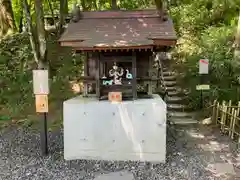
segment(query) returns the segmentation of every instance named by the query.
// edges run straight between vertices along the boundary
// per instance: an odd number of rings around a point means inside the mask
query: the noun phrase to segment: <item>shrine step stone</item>
[[[175,81],[168,80],[167,82],[165,79],[165,85],[168,87],[176,86],[177,84],[177,82]]]
[[[193,118],[188,117],[180,118],[171,117],[170,119],[170,123],[173,124],[183,125],[194,124],[198,124],[199,122]]]
[[[167,82],[168,81],[175,81],[176,80],[176,76],[172,75],[168,76],[164,76],[163,79],[163,80]]]
[[[181,89],[175,86],[167,86],[166,88],[167,92],[172,92],[172,91],[177,93],[178,92],[182,91],[181,90]]]
[[[181,103],[185,101],[186,101],[186,97],[182,96],[183,97],[175,96],[167,96],[166,100],[167,100],[168,103],[178,103],[176,102]]]
[[[177,91],[168,91],[167,89],[168,94],[167,92],[168,96],[177,96],[181,97],[183,94],[181,92]]]
[[[198,121],[194,119],[194,117],[192,113],[191,112],[192,110],[187,103],[187,96],[189,92],[185,90],[178,86],[177,77],[177,73],[172,71],[169,71],[169,69],[165,67],[164,69],[163,67],[163,79],[166,87],[167,95],[166,99],[169,121],[173,124],[184,124],[182,125],[189,124],[193,124],[198,123]]]
[[[188,111],[192,109],[187,105],[183,104],[182,104],[167,104],[167,106],[168,110],[183,111]]]
[[[170,71],[164,71],[163,74],[164,78],[166,76],[171,76],[175,75],[175,73]]]
[[[168,114],[168,116],[178,118],[193,118],[195,114],[193,113],[195,112],[175,112],[169,111]]]

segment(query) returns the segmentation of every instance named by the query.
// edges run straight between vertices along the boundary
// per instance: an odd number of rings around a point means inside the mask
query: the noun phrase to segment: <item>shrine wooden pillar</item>
[[[148,95],[152,95],[153,93],[153,83],[151,79],[152,79],[153,73],[153,55],[150,55],[148,59],[148,75],[150,79],[149,80],[147,88],[148,86]]]
[[[133,77],[132,82],[132,86],[133,98],[134,100],[137,99],[137,71],[136,66],[137,68],[136,59],[136,53],[133,49],[132,55],[132,59],[133,57],[132,62],[132,73]]]
[[[84,76],[87,77],[88,75],[88,60],[89,54],[88,53],[84,53]],[[83,84],[84,86],[83,96],[86,97],[88,96],[88,83],[84,80]]]
[[[100,98],[100,54],[98,51],[96,58],[95,57],[96,64],[95,68],[96,66],[96,78],[95,76],[96,80],[96,95],[99,100]]]

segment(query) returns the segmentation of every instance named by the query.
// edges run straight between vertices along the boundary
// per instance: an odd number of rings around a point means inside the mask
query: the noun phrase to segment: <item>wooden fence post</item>
[[[212,114],[212,123],[213,121],[216,125],[217,124],[216,121],[216,110],[217,100],[214,100]]]
[[[221,130],[224,134],[225,130],[225,124],[227,109],[227,105],[226,107],[225,102],[222,107],[222,111],[220,112],[222,112],[221,119]]]
[[[240,118],[240,102],[239,100],[237,107],[236,111],[237,109],[237,116],[239,116]]]
[[[240,116],[240,100],[238,103],[237,112],[237,116]]]
[[[232,131],[231,138],[233,139],[234,138],[235,130],[236,121],[237,115],[237,110],[234,110],[233,121]]]
[[[221,107],[219,109],[220,121],[221,129],[220,127],[221,131],[223,127],[223,121],[222,123],[223,117],[223,112],[225,105],[225,101],[222,101],[222,104],[218,107]]]
[[[229,102],[227,106],[228,106],[226,116],[225,124],[230,124],[231,118],[231,113],[232,107],[231,109],[232,102],[230,99]]]
[[[239,145],[238,143],[239,148],[240,146],[240,134],[239,130],[240,118],[240,101],[239,101],[237,106],[234,106],[233,107],[231,99],[227,104],[226,101],[224,101],[220,104],[216,99],[213,104],[212,114],[211,119],[212,117],[212,122],[215,121],[215,123],[217,126],[219,122],[221,124],[220,127],[220,128],[223,133],[227,132],[230,138],[233,139],[235,138],[235,135],[237,135]],[[220,120],[217,119],[220,117]]]
[[[229,116],[230,116],[229,130],[228,128],[229,132],[229,136],[232,136],[233,129],[234,123],[234,116],[235,110],[233,107]]]
[[[218,122],[218,119],[220,106],[219,102],[217,102],[216,109],[216,113],[215,118],[216,122],[215,120],[217,126]]]

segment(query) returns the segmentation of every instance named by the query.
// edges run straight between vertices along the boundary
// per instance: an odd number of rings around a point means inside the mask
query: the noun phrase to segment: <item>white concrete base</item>
[[[153,99],[140,99],[133,101],[127,101],[117,104],[113,104],[108,101],[99,101],[95,98],[85,98],[79,96],[64,102],[64,157],[66,160],[83,159],[108,160],[116,160],[123,161],[127,160],[140,161],[165,162],[166,150],[166,103],[157,95],[153,95]]]

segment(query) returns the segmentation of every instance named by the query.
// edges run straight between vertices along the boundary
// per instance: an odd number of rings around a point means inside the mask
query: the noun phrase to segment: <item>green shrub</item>
[[[240,2],[236,1],[231,1],[228,3],[222,0],[218,1],[214,0],[210,1],[201,0],[197,1],[187,1],[178,2],[178,5],[171,7],[170,11],[172,15],[175,24],[176,30],[179,36],[178,44],[174,50],[174,60],[176,63],[175,67],[178,72],[185,74],[182,78],[182,85],[191,91],[189,98],[191,105],[197,109],[200,104],[200,92],[196,90],[196,85],[200,83],[198,71],[198,62],[201,58],[205,58],[209,59],[210,65],[209,80],[211,88],[210,91],[204,92],[205,101],[204,105],[209,106],[214,99],[240,101],[240,86],[237,81],[237,75],[240,71],[240,67],[236,67],[236,63],[234,60],[233,52],[234,34],[237,24],[238,10],[240,6]]]

